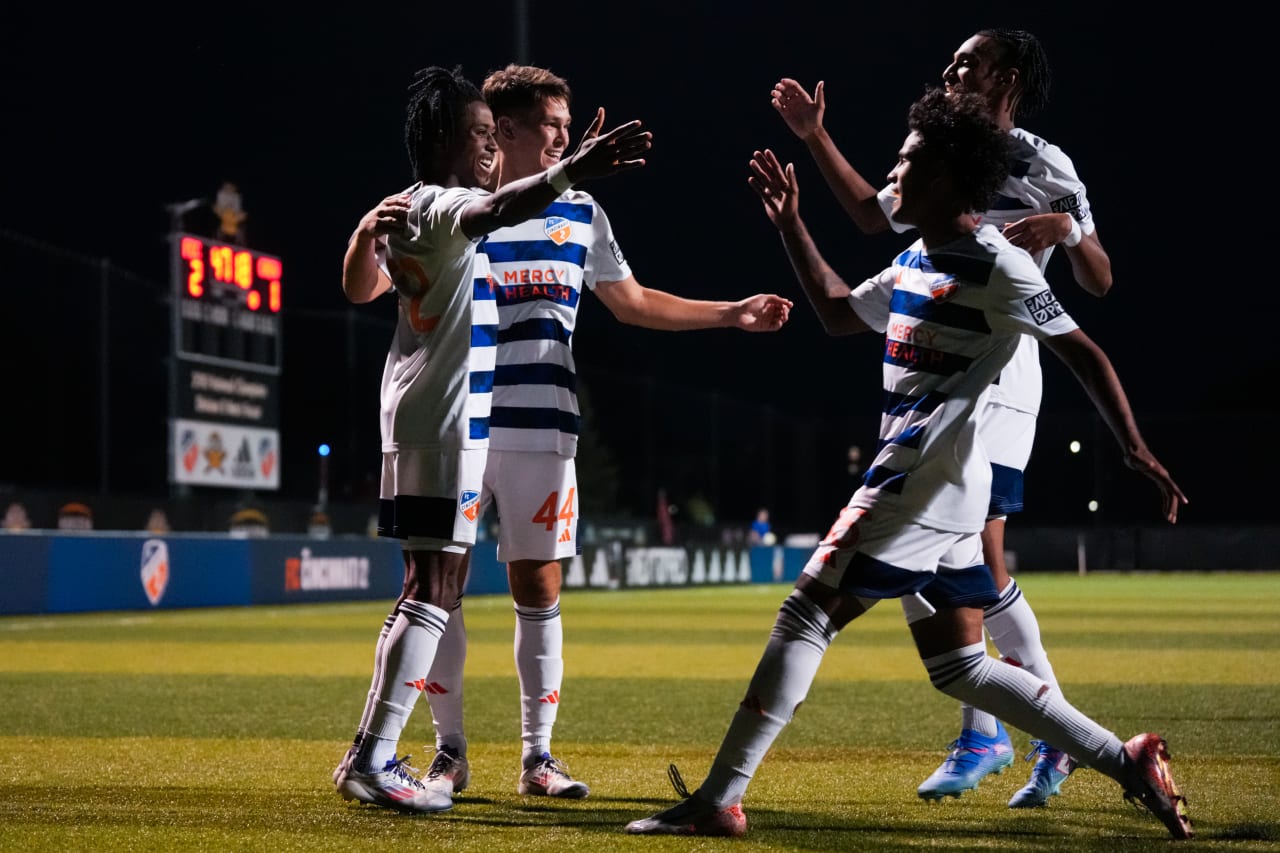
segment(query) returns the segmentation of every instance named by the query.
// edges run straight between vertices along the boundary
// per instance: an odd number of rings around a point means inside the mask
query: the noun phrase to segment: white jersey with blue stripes
[[[881,273],[857,286],[848,299],[854,310],[872,329],[884,332],[884,401],[877,452],[850,504],[868,509],[884,507],[907,513],[916,523],[937,529],[959,532],[980,532],[986,520],[992,467],[978,433],[978,416],[993,383],[1008,364],[1024,335],[1036,339],[1070,332],[1078,327],[1057,301],[1040,270],[1027,253],[1015,247],[989,224],[971,234],[928,252],[918,239]]]
[[[482,243],[495,284],[498,321],[498,344],[490,425],[490,448],[519,451],[551,451],[570,458],[576,455],[580,423],[572,339],[583,288],[594,289],[599,281],[620,281],[631,275],[603,210],[590,194],[572,189],[563,194],[538,217],[492,232]]]
[[[378,260],[392,281],[398,300],[398,319],[383,374],[381,389],[382,445],[385,453],[413,449],[455,450],[488,447],[491,392],[496,353],[497,311],[487,259],[478,249],[480,241],[464,235],[460,223],[461,212],[485,191],[465,188],[448,188],[420,183],[410,187],[411,205],[404,233],[389,236]]]
[[[1013,139],[1014,162],[994,205],[980,216],[980,221],[999,228],[1032,215],[1050,213],[1069,213],[1077,220],[1083,234],[1092,234],[1095,226],[1084,185],[1078,177],[1072,161],[1060,148],[1021,128],[1015,128],[1009,132]],[[1017,352],[991,392],[991,401],[1035,415],[1039,412],[1042,396],[1042,384],[1038,348],[1033,339],[1022,340]],[[913,227],[894,222],[889,215],[894,198],[893,187],[887,187],[878,194],[879,202],[893,229],[901,234]],[[1041,271],[1045,271],[1054,247],[1050,247],[1032,256]]]

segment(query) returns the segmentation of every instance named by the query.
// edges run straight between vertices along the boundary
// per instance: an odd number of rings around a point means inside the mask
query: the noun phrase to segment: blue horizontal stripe
[[[998,195],[995,201],[988,210],[995,211],[1030,210],[1030,205],[1016,198],[1003,195]]]
[[[918,449],[927,425],[923,424],[917,424],[895,435],[879,440],[877,447],[877,453],[886,446],[895,445],[910,448]]]
[[[863,484],[869,488],[877,488],[893,493],[901,493],[904,484],[908,473],[893,470],[883,466],[872,466],[863,477]]]
[[[474,440],[480,440],[489,438],[490,428],[490,420],[487,418],[471,418],[469,425],[469,437]]]
[[[937,302],[928,296],[899,289],[894,289],[889,311],[942,326],[947,326],[973,332],[990,333],[990,328],[981,309],[959,305],[953,302]]]
[[[473,280],[473,300],[480,301],[493,301],[496,297],[492,280],[489,278],[477,278]]]
[[[885,391],[884,414],[891,417],[901,417],[913,411],[927,414],[932,412],[949,398],[948,394],[936,391],[932,391],[921,397]]]
[[[557,246],[551,239],[532,241],[513,241],[493,242],[487,243],[486,250],[492,264],[508,263],[557,261],[585,267],[587,248],[583,245],[569,241]],[[495,279],[504,284],[499,270],[494,270]]]
[[[497,326],[492,324],[473,324],[471,328],[471,345],[473,348],[478,347],[489,347],[496,346],[498,339],[499,331]]]
[[[470,393],[488,393],[492,391],[495,379],[494,371],[472,371],[470,374]]]
[[[521,385],[554,385],[576,392],[576,375],[566,367],[554,364],[514,364],[512,365],[499,365],[494,376],[494,384],[502,386]]]
[[[572,221],[588,224],[592,222],[594,209],[594,205],[562,201],[558,201],[551,204],[544,213],[543,217],[559,216]]]
[[[508,407],[494,406],[491,413],[490,423],[495,428],[526,429],[550,429],[569,434],[575,435],[579,434],[580,416],[552,408]]]
[[[515,324],[499,331],[497,340],[500,344],[526,340],[550,340],[569,345],[570,334],[559,321],[553,318],[532,318]]]

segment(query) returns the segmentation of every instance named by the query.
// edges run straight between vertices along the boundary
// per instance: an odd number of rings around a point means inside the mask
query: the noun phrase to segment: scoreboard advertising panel
[[[281,369],[282,284],[283,268],[279,258],[240,246],[188,233],[172,234],[173,360],[171,396],[169,481],[174,483],[244,489],[279,490],[280,484],[279,386]]]

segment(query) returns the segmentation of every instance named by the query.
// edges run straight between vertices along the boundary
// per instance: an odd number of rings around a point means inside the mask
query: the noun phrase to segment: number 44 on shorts
[[[530,521],[534,523],[543,523],[547,531],[552,531],[558,521],[565,521],[566,527],[570,525],[574,516],[573,507],[575,489],[571,487],[568,491],[565,500],[561,506],[558,491],[554,491],[549,494]]]

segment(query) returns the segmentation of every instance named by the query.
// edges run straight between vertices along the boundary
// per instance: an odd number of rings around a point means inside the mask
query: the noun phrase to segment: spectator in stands
[[[761,507],[757,512],[755,520],[751,523],[748,539],[748,543],[753,546],[771,546],[777,543],[776,536],[772,530],[769,509]]]
[[[94,526],[92,509],[87,505],[80,502],[69,502],[59,509],[57,520],[57,529],[62,530],[77,531],[92,530]]]
[[[2,528],[7,531],[23,531],[31,529],[32,525],[25,505],[17,501],[10,503],[3,518]]]

